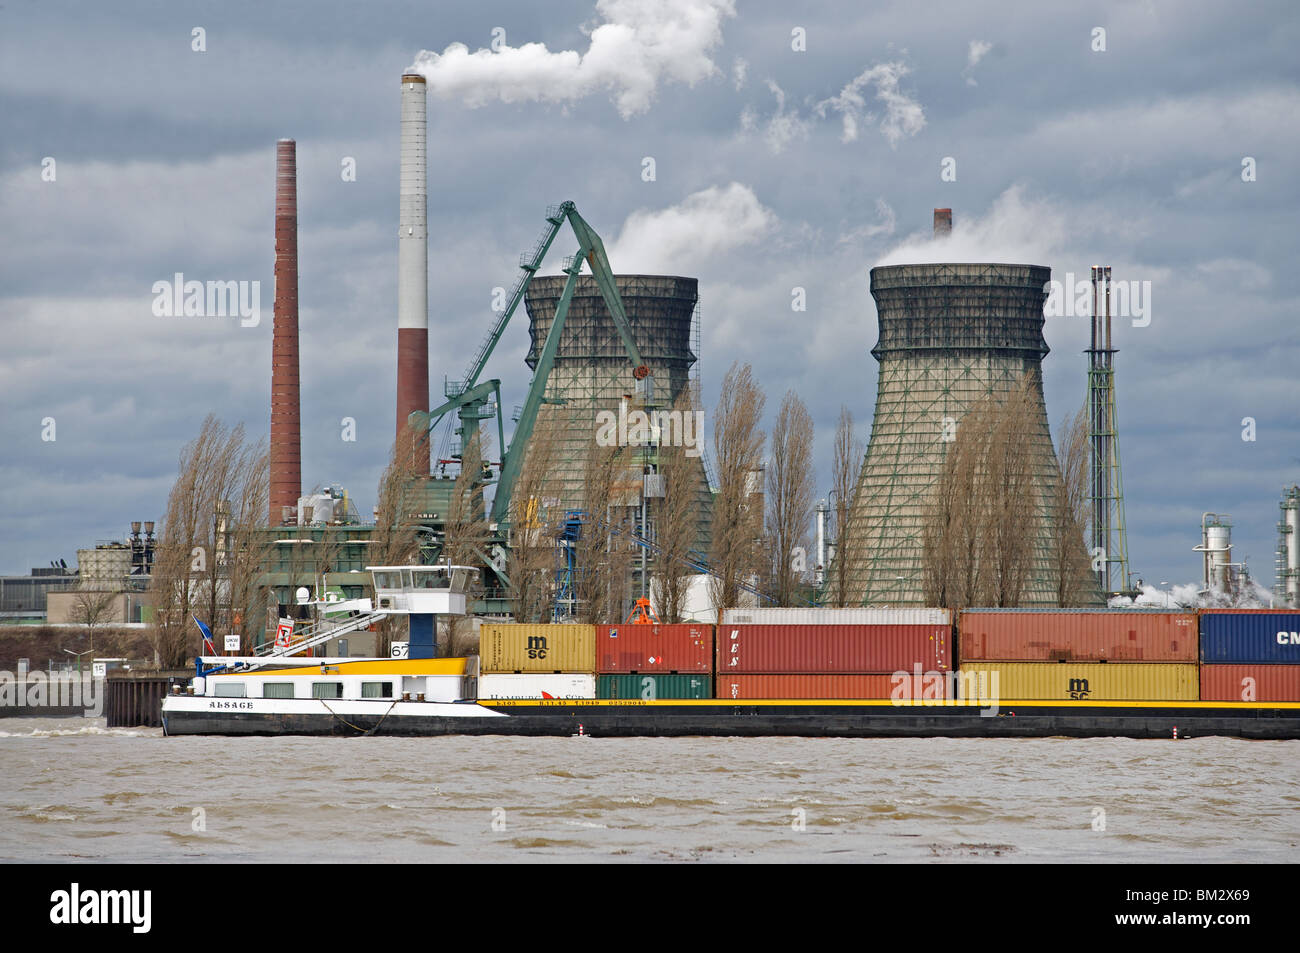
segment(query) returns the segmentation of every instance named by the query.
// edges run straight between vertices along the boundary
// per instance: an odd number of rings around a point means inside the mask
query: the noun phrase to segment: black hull
[[[942,737],[996,738],[1033,737],[1086,737],[1174,738],[1221,736],[1263,740],[1300,739],[1300,708],[1277,708],[1089,707],[1039,706],[1009,709],[992,716],[982,716],[979,709],[938,706],[933,708],[769,703],[762,704],[614,705],[553,702],[538,706],[524,705],[485,706],[509,717],[472,717],[351,715],[345,721],[326,713],[272,715],[229,711],[170,712],[163,716],[167,735],[287,735],[417,737],[448,735],[589,736],[598,737],[766,737],[777,736],[857,738]]]

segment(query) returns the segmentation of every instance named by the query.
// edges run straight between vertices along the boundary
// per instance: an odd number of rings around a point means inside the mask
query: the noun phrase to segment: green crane
[[[601,238],[577,212],[572,200],[547,208],[547,225],[530,252],[520,256],[520,272],[506,306],[483,339],[462,380],[449,383],[446,389],[447,402],[430,412],[413,412],[411,422],[432,432],[450,412],[457,411],[461,423],[455,431],[463,440],[478,428],[480,420],[489,415],[482,410],[491,393],[496,395],[500,447],[505,447],[500,410],[499,381],[491,380],[479,385],[478,380],[510,320],[566,219],[578,241],[578,250],[563,270],[568,276],[509,447],[503,451],[500,474],[489,520],[501,526],[507,522],[512,492],[520,473],[556,354],[583,261],[587,262],[624,346],[637,380],[643,380],[650,372],[643,363],[630,328]]]

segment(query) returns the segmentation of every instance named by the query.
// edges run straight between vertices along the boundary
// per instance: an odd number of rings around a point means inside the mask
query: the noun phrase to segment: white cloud
[[[899,81],[911,71],[901,62],[878,64],[867,69],[842,89],[840,93],[817,104],[818,115],[825,117],[828,110],[840,113],[843,126],[842,141],[847,143],[858,140],[860,123],[875,123],[876,115],[866,110],[866,89],[875,86],[875,98],[884,104],[885,112],[878,125],[893,149],[903,137],[917,135],[926,124],[923,107],[918,102],[899,90]]]
[[[738,92],[745,84],[748,71],[748,62],[742,57],[737,56],[734,60],[732,74],[734,87]]]
[[[775,154],[782,152],[789,143],[797,138],[808,138],[810,121],[800,115],[797,108],[786,110],[786,95],[779,85],[769,78],[766,84],[777,100],[777,107],[775,113],[765,121],[761,123],[762,135],[770,151]],[[760,125],[758,117],[752,108],[746,107],[741,116],[741,127],[747,132],[759,131]]]
[[[615,271],[621,273],[695,274],[701,258],[753,243],[770,233],[777,223],[776,215],[761,204],[751,188],[735,181],[724,187],[711,187],[687,196],[682,202],[664,209],[634,211],[627,217],[617,238],[609,247],[609,259]]]
[[[971,40],[969,44],[967,65],[962,74],[965,78],[967,85],[973,86],[978,85],[972,74],[975,67],[992,48],[992,44],[988,42],[979,40]]]
[[[861,240],[873,238],[879,235],[893,234],[896,228],[896,214],[890,205],[882,198],[877,198],[875,205],[876,211],[880,221],[876,224],[868,224],[860,226],[847,232],[838,239],[838,244],[851,244]]]
[[[457,100],[472,109],[496,101],[508,103],[533,101],[574,102],[603,89],[609,91],[623,119],[650,109],[660,82],[677,82],[693,85],[720,72],[709,54],[722,40],[722,20],[735,15],[733,0],[598,0],[597,11],[605,20],[592,31],[586,53],[569,50],[551,52],[542,42],[471,51],[462,43],[451,43],[441,54],[422,49],[409,69],[425,76],[431,93],[439,98]]]

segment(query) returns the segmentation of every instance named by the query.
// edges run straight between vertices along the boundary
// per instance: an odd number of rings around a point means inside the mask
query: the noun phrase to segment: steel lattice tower
[[[1093,565],[1097,567],[1097,584],[1108,597],[1130,593],[1122,485],[1114,388],[1114,349],[1111,345],[1111,266],[1093,266],[1091,270],[1092,298],[1091,346],[1086,352],[1089,356],[1088,391],[1090,504],[1092,515],[1091,540]]]
[[[871,271],[871,293],[878,307],[880,337],[871,353],[880,363],[877,397],[871,433],[850,516],[848,531],[835,556],[846,559],[850,604],[923,605],[923,534],[933,490],[962,417],[981,398],[1012,390],[1027,371],[1036,397],[1031,442],[1036,499],[1026,503],[1034,507],[1031,572],[1022,605],[1054,605],[1055,579],[1049,558],[1054,531],[1051,501],[1061,478],[1042,397],[1041,360],[1048,350],[1043,334],[1043,306],[1051,269],[1030,264],[952,264],[878,266]],[[1079,604],[1099,602],[1086,577],[1078,579],[1076,591],[1087,593]]]

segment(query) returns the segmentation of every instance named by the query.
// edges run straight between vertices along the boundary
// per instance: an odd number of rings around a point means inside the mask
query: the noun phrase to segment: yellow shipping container
[[[594,673],[596,666],[596,626],[577,624],[482,624],[479,653],[482,673]]]
[[[1156,663],[1118,662],[1104,663],[1014,662],[961,664],[959,675],[961,697],[973,697],[977,688],[970,676],[978,678],[980,697],[1008,700],[1149,701],[1196,701],[1199,697],[1198,665],[1191,663]]]

